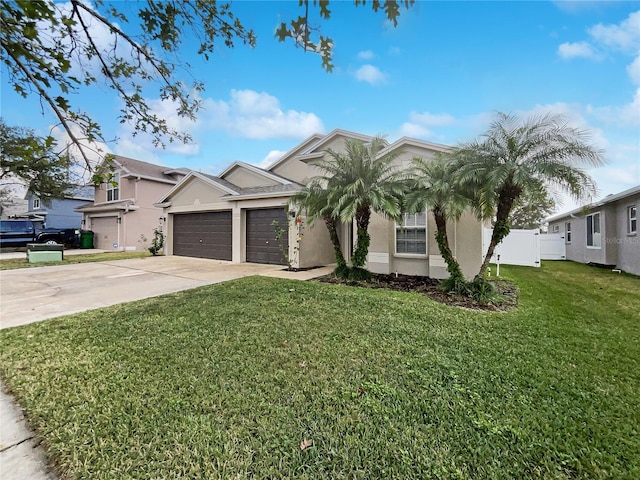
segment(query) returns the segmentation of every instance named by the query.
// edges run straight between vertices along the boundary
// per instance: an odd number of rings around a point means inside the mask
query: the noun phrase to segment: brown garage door
[[[91,229],[94,233],[94,247],[98,249],[109,250],[115,250],[122,246],[118,244],[118,229],[117,216],[112,216],[108,217],[91,217]]]
[[[273,209],[265,209],[247,210],[246,215],[246,261],[254,263],[287,265],[286,255],[282,252],[288,252],[288,222],[286,210],[282,208],[277,208]],[[279,240],[276,240],[276,228],[273,223],[275,221],[285,231],[281,236]]]
[[[219,212],[211,212],[173,215],[173,254],[175,255],[232,261],[232,218],[231,211],[221,211]]]

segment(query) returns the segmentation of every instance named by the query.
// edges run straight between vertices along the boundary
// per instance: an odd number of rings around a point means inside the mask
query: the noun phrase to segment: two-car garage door
[[[173,254],[176,255],[232,261],[232,218],[231,211],[219,211],[200,213],[178,214],[173,215]]]
[[[179,214],[173,215],[173,254],[185,256],[232,261],[232,218],[231,211],[214,212]],[[282,208],[246,210],[246,261],[254,263],[279,264],[286,264],[286,256],[283,252],[288,252],[288,224],[286,210]],[[284,230],[278,239],[277,233],[278,227]]]

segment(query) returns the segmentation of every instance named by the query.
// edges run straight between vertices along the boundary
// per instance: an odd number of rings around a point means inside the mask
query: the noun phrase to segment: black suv
[[[11,247],[24,246],[28,243],[33,243],[36,237],[34,225],[31,220],[0,220],[0,247]]]
[[[66,228],[62,229],[52,228],[46,228],[36,235],[35,239],[35,243],[50,244],[61,244],[69,246],[76,247],[80,245],[80,230],[75,228]]]

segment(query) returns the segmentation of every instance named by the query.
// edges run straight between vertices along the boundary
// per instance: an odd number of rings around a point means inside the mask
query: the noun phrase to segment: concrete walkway
[[[328,274],[334,269],[330,266],[299,272],[284,271],[282,266],[250,264],[233,264],[229,262],[183,257],[163,256],[102,262],[8,270],[0,272],[0,303],[1,329],[39,321],[58,316],[179,291],[252,275],[305,280]],[[37,439],[26,425],[22,410],[4,390],[0,392],[0,478],[15,480],[54,480],[58,476],[47,466],[46,456]],[[0,253],[0,259],[25,257],[25,252]],[[97,253],[101,250],[66,250],[64,255]],[[5,388],[0,383],[0,390]]]

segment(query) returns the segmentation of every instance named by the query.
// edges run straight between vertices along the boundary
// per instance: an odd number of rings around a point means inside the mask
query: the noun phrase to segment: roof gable
[[[244,185],[236,184],[239,186],[244,188],[251,187],[259,187],[277,184],[286,185],[291,183],[291,181],[274,173],[253,165],[242,162],[236,161],[224,170],[219,176],[219,178],[226,179],[226,177],[231,177],[233,173],[238,171],[243,170],[250,174],[254,178],[257,176],[262,178],[264,180],[250,185]]]
[[[331,146],[333,144],[340,141],[344,141],[348,139],[357,140],[364,142],[370,142],[374,137],[367,135],[357,133],[339,129],[335,129],[328,134],[321,140],[312,145],[309,149],[303,152],[297,156],[297,159],[304,161],[316,158],[322,157]],[[388,142],[383,141],[384,146],[388,145]]]
[[[165,166],[150,163],[125,157],[115,154],[112,158],[113,165],[122,172],[121,177],[129,177],[142,178],[148,180],[164,183],[176,184],[179,180],[176,175],[179,177],[185,174],[188,170],[184,169],[172,169]],[[109,165],[106,159],[102,164],[104,166]]]
[[[235,196],[239,194],[240,188],[223,179],[215,176],[194,171],[191,171],[162,197],[156,204],[156,205],[165,203],[170,201],[171,197],[186,187],[191,182],[195,179],[198,179],[202,181],[206,184],[223,192],[228,195]]]
[[[290,159],[295,157],[308,149],[322,140],[325,136],[321,134],[313,134],[295,147],[287,152],[281,157],[270,165],[266,170],[271,171],[278,166],[286,162]]]

